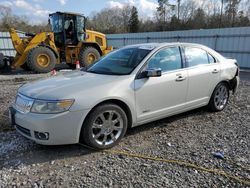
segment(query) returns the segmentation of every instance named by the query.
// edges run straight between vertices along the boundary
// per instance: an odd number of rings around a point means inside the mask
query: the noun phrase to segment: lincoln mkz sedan
[[[125,134],[127,129],[153,121],[204,106],[213,111],[221,111],[226,107],[230,94],[235,92],[239,83],[239,70],[236,60],[226,58],[210,48],[198,44],[180,43],[151,43],[145,44],[126,46],[107,55],[92,65],[85,69],[26,84],[21,87],[18,91],[15,102],[10,108],[10,114],[12,123],[20,134],[40,144],[51,145],[82,143],[97,149],[108,149],[118,143]]]

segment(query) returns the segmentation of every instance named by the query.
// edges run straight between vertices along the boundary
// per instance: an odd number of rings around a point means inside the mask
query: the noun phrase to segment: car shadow
[[[126,134],[125,137],[128,136],[137,134],[144,131],[147,131],[156,127],[163,127],[167,126],[171,123],[178,120],[184,119],[191,116],[198,115],[204,115],[202,114],[210,113],[205,106],[200,108],[196,109],[190,111],[175,115],[171,116],[158,120],[149,123],[143,124],[143,125],[131,128],[128,129]]]
[[[78,144],[70,145],[46,146],[37,144],[23,137],[23,142],[32,143],[30,148],[25,149],[24,151],[16,152],[12,152],[11,154],[7,154],[3,156],[0,156],[0,169],[7,168],[18,168],[21,164],[26,165],[40,164],[43,163],[50,162],[62,159],[72,158],[82,156],[87,157],[83,160],[90,158],[89,155],[93,153],[100,153],[100,151],[93,150]],[[137,134],[141,132],[150,130],[156,127],[163,127],[167,126],[172,122],[192,116],[197,115],[202,115],[209,112],[204,108],[200,108],[195,110],[194,110],[166,118],[149,123],[133,128],[129,128],[125,137]]]

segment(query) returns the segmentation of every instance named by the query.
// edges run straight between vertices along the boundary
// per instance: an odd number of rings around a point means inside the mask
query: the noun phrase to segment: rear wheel
[[[45,73],[49,72],[55,68],[56,62],[56,57],[52,50],[46,47],[42,46],[38,46],[38,47],[31,49],[28,55],[27,62],[27,66],[33,71],[40,73]]]
[[[79,59],[81,66],[86,67],[91,64],[93,63],[100,58],[100,54],[97,49],[96,49],[93,47],[86,47],[81,49],[79,55]]]
[[[119,106],[112,104],[105,104],[95,108],[87,118],[86,121],[83,126],[81,134],[81,140],[86,144],[94,148],[99,149],[105,149],[110,148],[117,144],[125,134],[127,129],[127,126],[128,122],[126,114]]]
[[[228,84],[221,82],[223,83],[219,83],[214,90],[209,102],[208,106],[209,110],[214,111],[222,111],[226,106],[228,102],[229,98],[229,89],[227,85]]]

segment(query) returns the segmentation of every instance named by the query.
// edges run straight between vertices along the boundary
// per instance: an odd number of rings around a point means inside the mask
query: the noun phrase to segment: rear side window
[[[216,59],[211,55],[208,53],[208,57],[209,63],[216,63]]]
[[[190,67],[202,64],[207,64],[211,63],[209,61],[208,55],[206,51],[202,49],[193,47],[185,47],[185,54],[188,65]]]

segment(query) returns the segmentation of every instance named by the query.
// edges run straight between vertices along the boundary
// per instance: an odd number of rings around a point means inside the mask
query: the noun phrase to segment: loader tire
[[[80,50],[79,57],[80,64],[82,67],[86,67],[90,65],[96,61],[100,58],[100,54],[96,48],[92,47],[85,47]]]
[[[26,61],[24,64],[20,66],[20,67],[26,71],[31,71],[31,70],[27,64]]]
[[[39,46],[30,50],[28,54],[27,61],[27,66],[33,71],[39,73],[47,73],[51,71],[55,68],[56,62],[56,57],[52,50],[51,50],[48,48],[43,46]]]
[[[2,53],[0,53],[0,70],[2,67],[3,69],[5,65],[4,58],[4,54]]]

